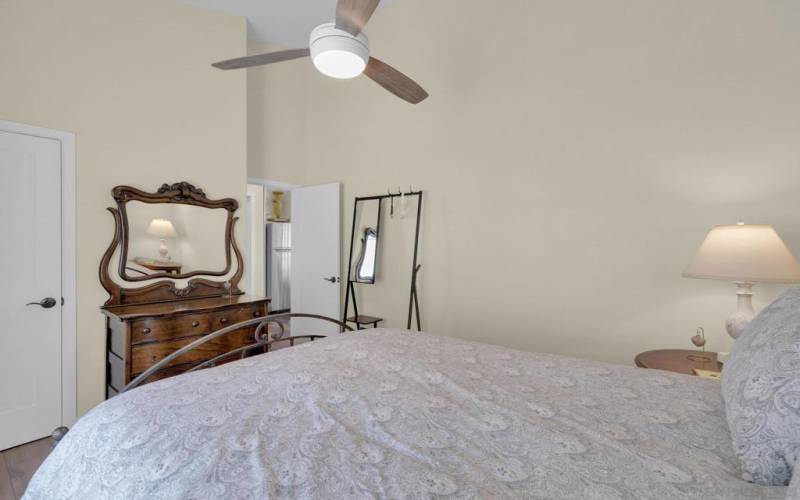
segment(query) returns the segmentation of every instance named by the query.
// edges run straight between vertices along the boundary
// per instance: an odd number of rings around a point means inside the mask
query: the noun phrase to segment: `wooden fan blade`
[[[287,50],[262,54],[237,58],[211,64],[214,67],[225,70],[246,68],[270,64],[310,56],[310,49],[291,49]]]
[[[371,56],[370,59],[363,73],[384,88],[398,97],[407,101],[413,104],[417,104],[428,97],[428,93],[415,82],[405,75],[387,64]]]
[[[336,14],[336,28],[346,31],[355,36],[359,34],[364,28],[381,0],[338,0]]]

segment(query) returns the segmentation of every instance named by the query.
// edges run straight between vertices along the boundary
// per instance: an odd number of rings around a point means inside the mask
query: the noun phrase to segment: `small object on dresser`
[[[695,335],[691,339],[692,343],[697,347],[701,348],[704,353],[705,351],[706,340],[704,336],[704,330],[702,327],[698,327]]]

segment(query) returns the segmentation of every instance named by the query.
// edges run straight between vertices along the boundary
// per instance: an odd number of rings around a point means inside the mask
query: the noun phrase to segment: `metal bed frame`
[[[338,325],[342,331],[353,331],[352,327],[337,319],[319,315],[300,313],[283,313],[244,321],[227,326],[204,336],[196,340],[167,356],[134,379],[119,392],[121,394],[137,387],[155,374],[167,367],[172,361],[189,352],[213,340],[241,329],[258,325],[254,333],[254,343],[236,348],[192,367],[183,373],[187,373],[217,365],[220,362],[236,356],[243,358],[252,351],[261,350],[265,353],[271,352],[274,344],[289,342],[289,346],[294,346],[298,340],[307,340],[312,341],[328,336],[319,334],[302,335],[283,337],[284,327],[280,320],[295,318],[306,318],[322,320]],[[279,324],[280,332],[271,339],[267,326],[272,323]]]
[[[347,331],[351,332],[355,330],[345,323],[337,319],[319,315],[300,313],[281,313],[244,321],[227,326],[204,336],[196,340],[167,356],[134,379],[119,392],[121,394],[137,387],[158,372],[166,368],[170,362],[208,342],[241,329],[258,325],[254,333],[254,343],[239,347],[210,359],[188,369],[184,373],[195,371],[217,365],[221,361],[237,356],[244,358],[249,352],[260,349],[265,353],[271,352],[274,344],[288,342],[290,347],[295,345],[298,340],[307,340],[312,342],[317,339],[328,335],[314,334],[283,337],[285,330],[280,320],[295,318],[302,318],[317,319],[338,325],[341,332]],[[69,431],[68,427],[60,426],[52,432],[53,448],[57,445]],[[271,340],[267,325],[272,323],[276,323],[280,329],[279,333]]]

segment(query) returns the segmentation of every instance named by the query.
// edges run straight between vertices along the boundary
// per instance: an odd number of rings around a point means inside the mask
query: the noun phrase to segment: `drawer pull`
[[[254,311],[253,314],[254,317],[260,317],[261,315],[261,311]]]
[[[192,327],[196,327],[199,326],[199,322],[195,320],[196,321],[192,321],[191,325]]]
[[[147,334],[151,333],[151,329],[146,327],[147,328],[143,328],[141,331],[143,335],[147,335]]]
[[[220,318],[220,323],[223,324],[227,323],[228,321],[228,319],[223,317],[224,318]]]

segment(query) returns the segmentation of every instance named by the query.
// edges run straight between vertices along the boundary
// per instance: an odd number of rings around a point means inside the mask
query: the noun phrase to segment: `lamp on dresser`
[[[711,229],[690,264],[683,273],[683,277],[724,280],[734,283],[737,287],[738,309],[726,319],[726,329],[729,335],[735,339],[739,337],[755,315],[752,303],[752,288],[757,283],[800,283],[800,265],[771,225],[746,224],[740,222],[733,225],[720,225]]]

